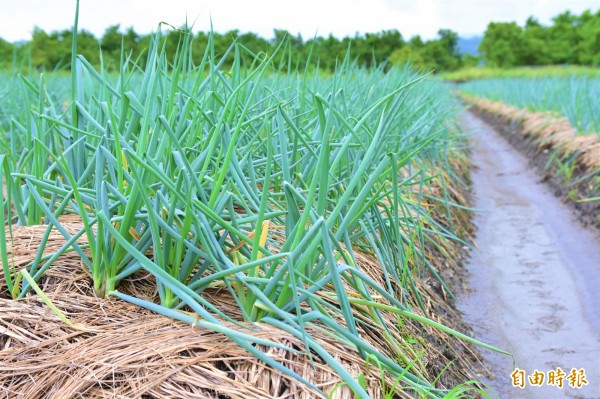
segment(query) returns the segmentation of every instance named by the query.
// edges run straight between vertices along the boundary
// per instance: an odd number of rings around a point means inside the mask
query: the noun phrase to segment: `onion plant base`
[[[0,365],[0,394],[16,398],[51,397],[68,398],[83,394],[92,398],[144,396],[150,398],[207,398],[256,399],[281,397],[310,398],[320,397],[306,385],[260,361],[222,334],[185,324],[113,298],[101,299],[95,295],[92,280],[76,253],[70,252],[61,256],[45,274],[40,283],[45,293],[68,319],[83,329],[78,331],[71,328],[46,306],[41,298],[32,294],[18,301],[0,297]],[[426,374],[440,377],[436,385],[440,388],[455,387],[472,376],[469,370],[478,370],[482,367],[470,346],[437,330],[407,319],[398,323],[404,342],[419,353],[418,360],[424,363]],[[317,356],[307,357],[301,340],[284,331],[264,323],[252,325],[242,323],[258,338],[270,339],[298,352],[291,352],[271,347],[255,346],[294,371],[326,393],[334,392],[332,398],[353,398],[354,394],[337,373]],[[374,363],[361,358],[357,352],[343,345],[335,338],[320,330],[310,328],[310,334],[363,384],[371,398],[415,398],[423,394],[392,378]],[[454,327],[459,317],[453,307],[436,292],[441,289],[432,277],[416,281],[420,289],[428,298],[427,315]],[[32,258],[32,249],[38,244],[45,226],[15,226],[16,244],[7,255],[21,264]],[[151,275],[142,271],[120,281],[121,292],[151,301],[156,301],[156,287]],[[210,301],[237,320],[243,320],[240,310],[227,292],[219,287],[205,292]],[[371,255],[358,253],[357,260],[365,269],[378,267],[378,261]],[[53,251],[65,244],[59,233],[53,232],[46,250]],[[73,231],[80,227],[72,223],[68,228]]]

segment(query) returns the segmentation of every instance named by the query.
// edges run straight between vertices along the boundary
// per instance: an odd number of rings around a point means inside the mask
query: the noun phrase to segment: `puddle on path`
[[[542,387],[530,386],[528,382],[524,389],[513,387],[510,375],[513,370],[512,358],[485,350],[481,351],[497,378],[488,382],[496,392],[495,398],[507,399],[554,398],[600,399],[600,242],[593,232],[584,229],[567,208],[550,191],[527,165],[527,160],[491,127],[469,112],[464,114],[463,125],[474,137],[472,159],[476,168],[471,175],[476,198],[475,207],[480,211],[475,217],[477,249],[473,250],[467,269],[470,273],[471,292],[460,297],[458,304],[466,322],[472,325],[475,338],[509,351],[514,355],[517,367],[531,375],[535,370],[546,372],[560,368],[568,375],[572,368],[584,368],[588,383],[579,390],[569,387],[567,379],[562,390],[548,384],[547,375]]]

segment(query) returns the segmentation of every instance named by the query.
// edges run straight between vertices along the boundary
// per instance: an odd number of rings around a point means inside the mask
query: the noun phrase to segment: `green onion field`
[[[462,91],[468,94],[503,102],[507,104],[532,111],[550,111],[560,116],[566,116],[571,124],[579,133],[600,133],[600,116],[597,111],[600,107],[600,79],[596,78],[571,76],[569,77],[539,78],[535,79],[527,78],[504,78],[477,80],[464,83],[460,87]]]
[[[0,393],[6,397],[279,398],[491,398],[480,354],[493,352],[509,363],[516,358],[501,346],[480,338],[463,323],[454,303],[468,284],[462,267],[467,249],[476,247],[469,171],[471,138],[462,121],[468,104],[523,130],[535,153],[549,153],[548,167],[566,187],[564,198],[592,210],[599,200],[600,81],[596,75],[574,73],[549,77],[490,77],[452,84],[430,70],[390,64],[365,66],[354,59],[351,45],[333,69],[323,69],[312,51],[300,59],[288,36],[275,44],[273,51],[261,51],[234,40],[225,53],[215,52],[215,35],[206,34],[200,55],[192,31],[160,25],[140,57],[121,49],[118,65],[105,66],[101,51],[94,63],[79,54],[76,18],[69,64],[45,71],[7,67],[0,74],[0,180],[2,184],[0,254]],[[585,138],[570,147],[559,147],[568,140],[557,131],[528,130],[526,114],[536,112],[560,119]],[[505,116],[494,115],[494,106],[480,99],[513,107]],[[542,127],[557,126],[553,119]]]
[[[82,57],[74,58],[72,75],[5,75],[8,85],[2,99],[3,156],[0,177],[6,192],[0,213],[6,234],[1,240],[3,296],[19,300],[36,291],[62,254],[73,253],[93,283],[93,294],[99,298],[115,298],[197,327],[221,333],[270,367],[299,380],[318,393],[324,391],[252,345],[279,348],[282,344],[254,336],[251,325],[268,324],[296,337],[312,355],[312,361],[326,363],[357,397],[368,397],[367,387],[319,343],[317,336],[333,336],[338,344],[379,368],[385,379],[392,381],[387,394],[404,391],[439,399],[445,395],[419,354],[417,345],[406,345],[400,326],[409,322],[431,327],[454,339],[479,343],[429,317],[427,293],[420,290],[418,280],[428,275],[450,296],[430,249],[450,258],[452,245],[464,245],[452,223],[453,207],[461,207],[445,187],[460,184],[454,165],[465,140],[452,123],[460,106],[441,83],[405,68],[388,71],[361,68],[346,59],[330,77],[289,68],[284,48],[274,54],[255,54],[235,43],[229,49],[235,56],[232,68],[225,71],[209,46],[199,65],[191,63],[189,37],[182,33],[175,60],[166,59],[161,33],[154,37],[145,66],[123,55],[118,75],[95,69]],[[17,267],[9,256],[14,229],[41,224],[48,226],[31,260]],[[121,282],[141,273],[151,276],[156,296],[137,296],[121,290]],[[51,230],[64,236],[64,244],[48,255],[45,250]],[[377,266],[376,271],[363,267],[359,257],[369,256]],[[68,232],[64,219],[81,222],[79,231]],[[218,290],[226,306],[204,294]],[[385,350],[375,341],[386,340]]]

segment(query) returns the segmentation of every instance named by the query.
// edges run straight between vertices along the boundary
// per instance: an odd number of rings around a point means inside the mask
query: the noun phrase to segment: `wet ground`
[[[459,299],[459,309],[463,312],[465,321],[472,325],[475,338],[509,351],[514,355],[514,359],[485,350],[481,351],[496,376],[494,380],[485,380],[495,391],[494,398],[508,399],[555,398],[600,399],[600,242],[597,231],[586,230],[571,213],[528,166],[527,160],[491,127],[470,113],[466,113],[463,122],[465,129],[473,135],[474,144],[472,157],[475,168],[472,174],[476,208],[480,211],[475,218],[477,247],[473,252],[467,268],[470,274],[471,291]],[[511,374],[516,367],[523,371],[526,379],[524,388],[513,387]],[[540,386],[532,385],[528,378],[537,372],[545,374]],[[574,377],[581,377],[583,368],[586,382],[567,379],[574,367],[577,371]],[[549,383],[553,374],[555,384],[562,380],[563,389]],[[557,372],[558,367],[565,373],[563,380]],[[581,389],[570,387],[570,382],[581,385]]]

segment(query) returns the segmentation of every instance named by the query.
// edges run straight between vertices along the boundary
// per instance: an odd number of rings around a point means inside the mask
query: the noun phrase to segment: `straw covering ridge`
[[[13,398],[116,398],[173,398],[313,398],[316,394],[308,386],[258,360],[223,334],[187,325],[115,299],[99,299],[93,295],[93,285],[77,253],[69,252],[60,257],[46,273],[41,284],[49,298],[74,324],[84,328],[80,331],[73,330],[56,316],[37,295],[30,295],[21,300],[0,299],[0,395]],[[224,324],[233,329],[247,328],[257,338],[272,340],[296,351],[255,345],[260,350],[298,374],[334,398],[354,398],[353,394],[337,373],[317,356],[307,357],[302,340],[278,328],[262,323]],[[360,377],[371,398],[382,398],[396,382],[373,364],[367,365],[357,352],[322,330],[310,327],[308,333],[356,378]],[[31,262],[47,225],[12,226],[12,241],[7,250],[16,267]],[[122,291],[150,300],[157,292],[143,272],[122,282]],[[241,312],[225,289],[213,289],[206,293],[208,299],[235,320],[243,320]],[[393,354],[394,349],[378,332],[376,326],[365,325],[361,334],[381,352]],[[442,366],[447,360],[435,347],[423,346],[427,353],[423,360],[432,364],[427,369]],[[52,227],[45,249],[49,254],[64,246],[65,238]],[[362,268],[377,276],[378,261],[370,255],[359,253],[357,259]],[[71,217],[63,218],[62,225],[74,235],[83,225]],[[418,334],[417,326],[408,325],[397,335],[405,337]],[[426,332],[443,342],[447,339],[434,328]],[[410,390],[397,392],[396,397],[412,397]],[[388,326],[394,328],[394,316],[387,313]],[[426,283],[421,283],[423,292],[428,290]],[[445,312],[452,316],[452,310],[446,306]],[[468,356],[459,361],[468,365]],[[435,292],[427,292],[435,299]]]
[[[574,154],[577,158],[579,163],[589,172],[593,172],[600,168],[600,134],[589,133],[585,134],[579,134],[566,117],[557,117],[549,112],[532,112],[506,104],[500,101],[494,101],[479,97],[463,94],[459,94],[465,100],[483,110],[506,120],[509,124],[515,122],[520,123],[525,134],[534,138],[540,147],[555,148],[565,154]]]
[[[0,391],[4,397],[25,398],[128,397],[179,398],[264,398],[269,397],[312,398],[316,394],[305,385],[259,361],[222,334],[188,326],[119,301],[104,301],[85,295],[63,293],[53,302],[63,309],[68,309],[71,320],[81,325],[93,327],[93,332],[75,332],[59,320],[35,296],[26,301],[1,300],[0,326],[2,326],[0,360]],[[342,380],[329,368],[317,360],[313,369],[305,354],[278,349],[261,347],[264,352],[325,391],[329,391]],[[364,371],[364,363],[357,355],[340,346],[334,339],[324,336],[318,341],[342,363],[357,376]],[[302,341],[272,326],[261,324],[254,328],[253,335],[280,343],[291,348],[302,349]],[[375,370],[365,370],[371,397],[381,397],[379,378]],[[342,398],[354,397],[347,388],[341,387],[333,397]]]

